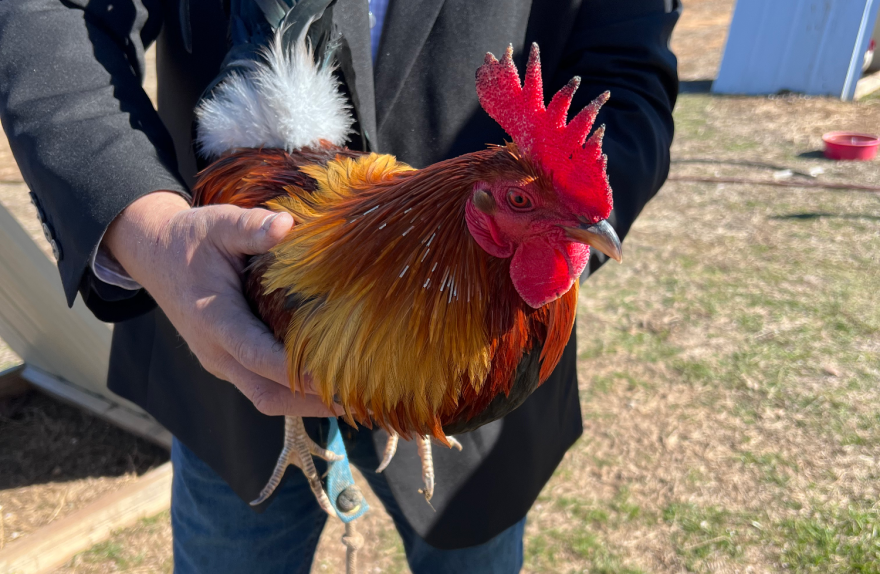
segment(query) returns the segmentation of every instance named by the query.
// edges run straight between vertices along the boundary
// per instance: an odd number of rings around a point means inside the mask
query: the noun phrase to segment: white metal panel
[[[119,424],[125,410],[135,414],[146,433],[136,425],[127,427],[161,442],[161,427],[134,404],[110,392],[106,385],[112,330],[111,325],[98,321],[78,297],[72,309],[68,309],[57,269],[10,213],[0,204],[0,336],[27,364],[38,369],[25,369],[29,373],[48,373],[70,386],[68,394],[60,392],[61,385],[40,384],[45,381],[51,382],[50,377],[26,377],[34,384]],[[104,398],[98,401],[84,400],[91,395]]]
[[[861,64],[880,5],[880,0],[738,0],[735,9],[719,74],[713,85],[713,92],[757,95],[776,93],[785,90],[815,95],[828,95],[848,99],[852,99],[860,73]]]

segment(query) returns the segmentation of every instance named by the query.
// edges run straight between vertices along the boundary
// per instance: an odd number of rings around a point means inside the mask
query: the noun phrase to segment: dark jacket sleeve
[[[669,48],[670,35],[682,9],[676,0],[585,0],[580,9],[551,84],[560,87],[576,74],[583,79],[571,109],[580,110],[605,90],[610,90],[611,97],[598,116],[596,123],[607,127],[603,148],[608,157],[608,173],[614,197],[614,210],[609,220],[622,238],[627,234],[639,213],[664,183],[668,174],[674,127],[672,114],[678,91],[677,60]],[[589,270],[596,270],[607,258],[594,251]]]
[[[90,256],[112,220],[132,201],[155,190],[187,191],[178,174],[172,142],[141,85],[144,69],[144,46],[154,40],[160,28],[158,0],[4,0],[0,2],[0,119],[24,178],[34,194],[40,215],[58,249],[58,265],[69,305],[80,290],[87,305],[103,320],[125,320],[153,305],[145,291],[124,291],[96,280],[90,269]]]

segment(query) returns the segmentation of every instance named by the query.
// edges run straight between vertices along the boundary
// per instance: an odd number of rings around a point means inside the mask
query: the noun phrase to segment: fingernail
[[[280,214],[276,213],[277,214],[270,215],[265,218],[260,228],[264,231],[268,231],[274,221]]]
[[[292,215],[289,215],[291,214],[284,212],[282,212],[278,214],[280,220],[282,220],[286,223],[293,225],[294,221]]]

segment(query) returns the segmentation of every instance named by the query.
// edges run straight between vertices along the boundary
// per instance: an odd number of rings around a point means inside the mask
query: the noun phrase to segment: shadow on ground
[[[797,157],[801,159],[813,160],[817,159],[821,160],[834,161],[830,160],[824,156],[824,152],[821,150],[811,150],[813,151],[808,151],[797,154],[796,158]]]
[[[861,220],[880,221],[880,216],[865,214],[839,214],[823,212],[806,212],[804,213],[796,213],[781,215],[771,216],[770,219],[779,220],[789,220],[793,219],[800,220],[814,220],[824,218],[831,218],[855,220]]]
[[[693,80],[681,81],[679,85],[679,94],[706,94],[710,93],[714,80],[712,79],[701,79],[697,80]]]
[[[36,391],[32,391],[22,396],[0,400],[0,468],[4,469],[0,476],[0,490],[53,482],[65,482],[90,477],[115,477],[130,473],[140,474],[168,460],[168,453],[162,448],[119,429],[74,407],[63,404]]]

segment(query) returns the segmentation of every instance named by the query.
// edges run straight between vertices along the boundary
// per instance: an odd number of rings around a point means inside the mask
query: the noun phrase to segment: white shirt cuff
[[[97,279],[103,282],[123,289],[136,291],[142,289],[142,286],[131,278],[121,265],[112,255],[107,248],[103,246],[103,242],[104,234],[91,255],[90,260],[90,268]]]

